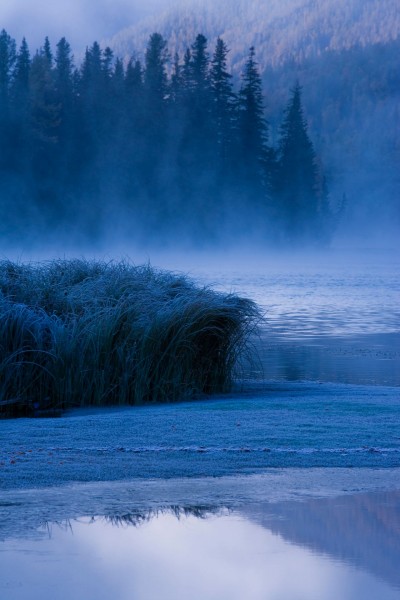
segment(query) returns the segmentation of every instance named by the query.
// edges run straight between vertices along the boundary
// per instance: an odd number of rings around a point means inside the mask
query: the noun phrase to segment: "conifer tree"
[[[6,113],[8,113],[9,103],[9,94],[12,74],[16,59],[16,43],[4,29],[0,33],[0,118],[4,118]]]
[[[131,59],[128,63],[125,76],[125,102],[128,124],[131,128],[131,133],[133,134],[138,131],[139,122],[143,120],[144,91],[143,72],[142,66],[139,60],[134,61]]]
[[[192,59],[191,52],[189,48],[187,48],[184,54],[182,69],[182,83],[185,93],[189,94],[192,88],[191,77],[191,65]]]
[[[53,65],[53,54],[51,48],[50,42],[48,37],[46,36],[42,51],[42,53],[48,62],[51,68]]]
[[[92,46],[86,50],[83,62],[79,73],[78,94],[77,134],[80,138],[78,162],[84,164],[97,159],[102,145],[105,141],[107,131],[108,117],[107,102],[109,98],[109,91],[106,84],[109,68],[110,56],[105,58],[98,42],[94,42]],[[98,170],[99,166],[95,161],[94,165]]]
[[[168,56],[167,43],[159,33],[153,33],[150,38],[145,56],[144,86],[148,101],[151,103],[153,110],[158,104],[158,110],[162,110],[167,93],[168,84],[166,67],[168,60]]]
[[[62,103],[69,106],[73,92],[73,60],[70,45],[64,37],[58,42],[56,49],[55,66],[55,79],[58,96]]]
[[[227,62],[228,48],[222,39],[218,38],[211,64],[210,77],[210,81],[212,93],[213,109],[212,119],[215,126],[216,140],[216,148],[222,174],[226,176],[228,168],[232,166],[231,158],[235,141],[235,112],[236,96],[233,91],[232,76],[227,69]]]
[[[116,102],[119,112],[121,112],[123,107],[125,87],[125,74],[124,67],[123,63],[121,59],[117,58],[115,62],[114,69],[112,73],[111,79],[113,96],[113,102]]]
[[[24,37],[17,55],[11,83],[10,96],[12,107],[10,118],[13,134],[10,144],[10,159],[16,169],[19,170],[26,168],[26,162],[30,144],[29,142],[31,131],[29,112],[30,96],[30,91],[29,87],[31,63],[28,45]]]
[[[173,104],[177,104],[181,101],[183,92],[183,83],[184,79],[183,74],[183,68],[179,60],[179,54],[175,53],[171,78],[170,85],[170,102]]]
[[[191,48],[190,56],[191,56],[189,68],[189,87],[186,99],[186,104],[187,126],[186,137],[191,146],[186,145],[186,152],[193,158],[193,165],[201,174],[206,169],[210,170],[210,164],[215,133],[213,129],[211,120],[212,110],[212,104],[211,85],[209,73],[210,61],[207,47],[208,43],[204,35],[198,34]]]
[[[238,167],[247,186],[255,192],[260,193],[268,177],[267,171],[270,167],[270,152],[268,146],[268,124],[264,115],[264,102],[261,78],[255,58],[255,48],[251,47],[242,78],[243,79],[238,100],[238,138],[239,146]]]
[[[29,99],[29,77],[31,64],[30,61],[30,55],[27,43],[25,38],[23,38],[22,42],[17,55],[12,84],[12,91],[13,101],[15,108],[18,106],[20,110],[26,109]]]
[[[156,186],[154,176],[155,171],[159,169],[160,160],[164,148],[167,124],[167,104],[168,88],[167,65],[169,59],[167,43],[159,33],[154,33],[150,37],[145,56],[144,85],[144,123],[146,128],[147,150],[148,160],[144,166],[143,173],[147,182],[153,190]]]
[[[52,56],[50,46],[46,37],[47,44],[36,53],[32,61],[29,77],[30,121],[32,140],[32,163],[33,173],[41,189],[54,182],[56,167],[56,159],[58,151],[60,118],[60,106],[58,102],[52,65]]]
[[[198,34],[191,48],[191,76],[194,90],[199,94],[204,94],[208,92],[210,87],[209,72],[209,56],[207,48],[207,40],[205,36],[201,34]]]
[[[278,153],[279,157],[277,175],[276,188],[279,205],[279,210],[288,237],[293,240],[300,239],[309,236],[316,236],[320,211],[318,195],[318,171],[315,151],[308,134],[308,129],[303,110],[301,96],[301,86],[297,83],[294,88],[285,112],[283,123],[281,127],[281,136]]]
[[[16,46],[15,42],[4,29],[0,33],[0,168],[8,168],[10,159],[9,154],[9,148],[12,137],[12,130],[10,126],[10,88],[16,57]]]
[[[54,71],[55,93],[60,112],[60,133],[61,143],[64,145],[70,136],[73,124],[74,96],[73,60],[70,45],[64,37],[58,43],[56,47],[55,66]]]

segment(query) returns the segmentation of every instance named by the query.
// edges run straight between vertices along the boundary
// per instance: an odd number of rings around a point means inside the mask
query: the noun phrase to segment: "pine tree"
[[[121,161],[125,164],[124,183],[128,200],[130,206],[134,205],[140,195],[141,173],[143,162],[143,154],[146,147],[145,140],[145,134],[146,130],[145,115],[143,69],[140,61],[131,59],[128,63],[125,76],[125,98],[124,102],[125,110],[125,122],[123,134],[123,143],[120,152]]]
[[[192,90],[191,75],[191,65],[192,59],[191,52],[189,48],[187,48],[184,55],[182,69],[182,84],[186,94],[188,94]]]
[[[9,148],[12,137],[12,129],[10,126],[10,89],[14,66],[16,59],[16,45],[14,40],[9,36],[5,30],[2,30],[0,34],[0,168],[7,168],[10,163]]]
[[[63,103],[66,102],[69,106],[73,92],[73,60],[70,45],[64,37],[58,42],[57,47],[55,61],[55,77],[56,87],[59,98]]]
[[[162,159],[165,148],[167,127],[168,88],[167,65],[169,59],[167,43],[160,34],[154,33],[150,37],[145,56],[143,122],[146,134],[145,151],[142,172],[144,187],[149,190],[149,195],[154,199],[159,195],[162,184],[160,179]],[[151,210],[155,213],[159,210],[155,207]]]
[[[30,55],[27,43],[24,37],[17,55],[12,84],[12,91],[13,103],[15,108],[19,107],[20,110],[26,110],[29,99],[29,77],[31,64],[30,61]]]
[[[44,44],[42,51],[42,53],[48,62],[51,68],[53,65],[53,56],[50,43],[49,38],[46,36]]]
[[[52,59],[44,47],[34,57],[31,64],[30,75],[30,107],[31,121],[36,140],[39,146],[42,145],[53,144],[57,142],[57,132],[59,124],[59,120],[60,106],[57,102],[57,96],[54,77],[52,67]]]
[[[200,33],[196,38],[191,49],[191,74],[193,85],[193,89],[199,94],[206,94],[209,90],[210,85],[209,74],[209,56],[207,48],[208,43],[206,37]]]
[[[113,96],[113,102],[117,103],[120,113],[123,108],[124,97],[125,93],[125,72],[123,63],[121,59],[117,58],[115,62],[114,69],[112,73],[111,80]]]
[[[128,63],[125,76],[125,99],[124,103],[126,108],[128,122],[128,126],[130,126],[132,136],[138,131],[139,126],[143,119],[144,92],[143,71],[142,66],[139,60],[134,61],[131,59]]]
[[[170,89],[170,102],[176,105],[182,100],[182,96],[184,87],[184,83],[183,68],[179,61],[179,57],[178,53],[175,53],[171,78],[169,89]]]
[[[215,132],[212,126],[212,104],[211,85],[209,73],[210,61],[207,46],[207,40],[204,35],[199,34],[192,45],[190,53],[190,63],[185,68],[189,67],[188,72],[187,91],[185,95],[186,136],[185,151],[193,166],[204,179],[205,170],[211,175],[210,170]]]
[[[4,29],[0,33],[0,118],[3,118],[8,111],[9,105],[9,94],[12,74],[16,59],[16,42],[7,33]]]
[[[227,69],[227,56],[229,51],[226,45],[222,39],[218,38],[211,64],[210,77],[211,91],[212,89],[213,112],[212,117],[215,127],[218,160],[222,174],[226,175],[229,167],[232,167],[232,157],[235,138],[235,118],[236,96],[233,91],[232,76]]]
[[[63,145],[70,136],[73,125],[74,99],[73,59],[70,46],[64,37],[58,43],[56,49],[54,76],[56,98],[59,105],[60,115],[60,138]]]
[[[30,86],[29,88],[31,63],[29,49],[24,37],[17,54],[11,82],[10,93],[10,100],[12,104],[10,112],[10,120],[13,131],[13,135],[10,141],[10,152],[9,156],[10,162],[17,171],[26,170],[26,162],[29,152],[31,132],[31,126],[29,113],[30,99]]]
[[[168,56],[167,43],[159,33],[153,33],[150,38],[145,56],[144,86],[148,101],[151,103],[153,110],[158,104],[158,110],[162,110],[166,98],[168,85],[166,66],[168,61]]]
[[[32,61],[29,78],[30,106],[30,119],[32,139],[32,162],[33,172],[41,187],[54,178],[56,156],[58,152],[60,117],[61,106],[58,101],[52,64],[52,56],[50,46],[48,42],[34,57]]]
[[[78,91],[78,109],[77,118],[78,126],[76,132],[80,139],[78,162],[89,163],[98,157],[101,147],[105,142],[107,136],[109,115],[108,107],[109,97],[109,89],[108,85],[111,74],[110,55],[105,57],[98,43],[94,42],[92,46],[86,49],[84,59],[79,74]],[[95,162],[94,165],[98,170],[100,166]]]
[[[268,145],[268,124],[264,115],[264,102],[261,78],[255,58],[255,50],[252,46],[245,66],[242,85],[239,92],[238,107],[238,135],[239,145],[238,168],[242,175],[245,185],[249,186],[249,189],[260,194],[268,177],[268,171],[270,167],[271,154]]]
[[[277,173],[276,188],[280,214],[288,238],[292,240],[302,239],[310,236],[316,239],[318,235],[319,219],[321,215],[318,189],[319,185],[319,174],[316,162],[316,156],[314,148],[308,134],[308,128],[302,105],[301,88],[298,82],[294,88],[286,110],[283,123],[281,127],[281,136],[278,153],[279,160]]]

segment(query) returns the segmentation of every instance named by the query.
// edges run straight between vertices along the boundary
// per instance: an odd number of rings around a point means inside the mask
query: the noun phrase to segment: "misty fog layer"
[[[0,8],[0,23],[10,27],[0,40],[0,109],[1,231],[9,245],[35,239],[50,244],[61,237],[81,244],[120,239],[143,246],[184,244],[197,247],[219,244],[255,243],[273,246],[334,245],[390,246],[397,245],[400,214],[399,143],[400,70],[398,65],[400,24],[395,0],[345,3],[271,0],[254,0],[235,0],[226,7],[207,1],[168,2],[164,0],[148,2],[74,2],[53,4],[25,2],[3,2]],[[20,45],[18,37],[27,31],[29,46]],[[110,48],[91,42],[108,36]],[[255,52],[249,50],[256,40]]]
[[[344,198],[347,208],[346,218],[342,220],[336,238],[340,244],[352,242],[359,245],[395,244],[400,226],[400,180],[398,174],[400,151],[398,140],[400,127],[400,67],[400,16],[397,0],[320,0],[314,3],[307,0],[233,0],[227,4],[219,4],[208,0],[192,1],[176,8],[172,2],[169,11],[122,31],[108,42],[120,56],[141,55],[146,40],[153,30],[168,36],[171,55],[184,53],[194,35],[200,30],[214,44],[218,35],[222,35],[229,48],[228,64],[235,79],[240,77],[249,47],[255,44],[265,93],[266,113],[270,126],[271,141],[278,141],[283,107],[287,100],[287,91],[297,79],[302,84],[305,112],[317,154],[322,157],[332,204],[337,207]]]
[[[167,41],[159,34],[151,34],[143,62],[131,60],[126,65],[107,48],[102,50],[97,42],[87,49],[81,68],[75,68],[69,43],[62,37],[54,52],[49,40],[32,58],[26,40],[17,51],[16,42],[4,30],[0,35],[0,65],[2,70],[0,135],[2,183],[2,228],[5,235],[11,231],[17,240],[31,231],[44,235],[71,228],[84,238],[96,240],[104,236],[104,225],[120,225],[123,236],[145,244],[183,241],[201,245],[219,242],[228,237],[242,240],[254,235],[263,243],[290,244],[324,244],[329,242],[341,214],[332,209],[322,168],[308,133],[302,105],[302,89],[298,83],[289,93],[278,144],[274,147],[270,143],[268,122],[265,117],[263,90],[254,48],[250,48],[239,89],[235,89],[227,67],[228,48],[220,37],[211,54],[205,36],[198,34],[181,62],[177,55],[170,74]]]

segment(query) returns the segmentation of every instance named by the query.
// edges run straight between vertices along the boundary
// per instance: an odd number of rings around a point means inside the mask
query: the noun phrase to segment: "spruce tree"
[[[210,176],[210,164],[215,133],[213,129],[211,120],[212,110],[211,84],[209,74],[210,61],[207,47],[208,43],[204,35],[199,34],[192,45],[190,55],[188,90],[186,96],[186,153],[200,176],[207,170]]]
[[[175,53],[173,64],[173,68],[169,87],[170,93],[170,103],[175,105],[181,102],[183,91],[183,84],[184,80],[183,73],[183,68],[180,62],[178,53]]]
[[[278,164],[276,184],[276,191],[279,204],[279,211],[284,229],[288,238],[293,241],[300,240],[310,236],[316,238],[318,234],[320,210],[318,194],[319,176],[314,148],[308,134],[308,128],[302,105],[301,88],[298,82],[292,90],[292,94],[284,114],[284,119],[281,128],[281,136],[278,153]]]
[[[213,111],[212,117],[216,135],[216,148],[220,172],[222,176],[226,176],[229,167],[232,167],[232,157],[235,140],[235,120],[236,96],[233,91],[232,76],[227,69],[227,56],[229,51],[226,45],[222,39],[218,38],[211,64],[210,77],[210,81],[212,93]]]
[[[16,59],[16,43],[4,29],[0,33],[0,118],[4,118],[5,113],[8,113],[9,103],[9,94],[12,74]]]
[[[159,33],[153,33],[150,38],[145,56],[144,86],[148,101],[151,103],[153,110],[158,104],[158,110],[162,110],[167,93],[168,82],[167,77],[167,72],[166,68],[168,60],[168,56],[167,43]]]
[[[84,164],[94,161],[92,166],[97,169],[101,166],[97,162],[102,146],[105,142],[108,129],[107,125],[109,116],[108,111],[109,90],[107,85],[110,75],[109,71],[110,67],[109,63],[110,57],[105,57],[98,43],[94,42],[92,46],[86,50],[83,62],[79,74],[78,93],[77,134],[81,141],[76,140],[79,148],[79,154],[78,161]]]
[[[58,96],[60,100],[65,107],[70,105],[73,93],[73,60],[70,45],[64,37],[58,42],[56,49],[55,66],[55,79]]]
[[[9,146],[12,139],[12,129],[10,126],[10,89],[13,72],[16,59],[16,46],[15,42],[4,29],[0,34],[0,168],[8,168],[10,165]]]
[[[126,109],[128,123],[128,127],[130,124],[132,136],[139,131],[141,123],[143,119],[144,99],[144,92],[143,71],[142,66],[139,60],[134,61],[131,59],[128,63],[125,76],[125,98],[124,102]],[[129,140],[129,135],[126,136]]]
[[[251,47],[242,78],[242,84],[239,92],[238,103],[238,121],[237,126],[238,132],[239,154],[237,158],[239,171],[249,192],[253,192],[259,195],[265,187],[265,183],[268,178],[271,154],[268,145],[268,124],[264,114],[264,102],[261,78],[255,58],[255,48]]]
[[[29,114],[30,96],[30,75],[31,63],[28,45],[24,37],[17,54],[11,82],[10,93],[10,98],[12,105],[10,112],[10,118],[13,131],[12,141],[10,139],[10,151],[9,158],[15,169],[20,170],[26,169],[26,162],[29,154],[31,131],[31,126]]]
[[[42,189],[54,182],[56,167],[56,160],[58,152],[60,119],[61,106],[58,101],[52,64],[52,56],[50,46],[48,42],[33,58],[29,75],[30,97],[30,121],[32,137],[32,163],[33,173],[40,188]]]
[[[167,44],[163,37],[157,33],[153,33],[150,38],[145,55],[145,64],[143,90],[144,94],[144,114],[150,145],[154,151],[154,146],[164,141],[166,126],[166,113],[168,90],[167,65],[169,58]]]
[[[191,52],[189,48],[187,48],[184,54],[182,69],[182,83],[185,93],[189,94],[192,88],[191,77],[191,65],[192,59]]]
[[[165,186],[162,181],[163,163],[166,142],[167,128],[168,87],[167,66],[169,59],[167,43],[159,33],[155,33],[150,36],[145,55],[145,61],[143,95],[143,125],[145,134],[143,138],[143,144],[140,150],[142,156],[138,171],[140,183],[139,187],[147,191],[150,200],[149,206],[153,221],[151,226],[158,226],[161,199]]]
[[[23,38],[22,42],[17,55],[16,60],[12,83],[12,94],[14,107],[22,110],[27,108],[29,97],[29,78],[31,63],[29,49],[25,38]]]

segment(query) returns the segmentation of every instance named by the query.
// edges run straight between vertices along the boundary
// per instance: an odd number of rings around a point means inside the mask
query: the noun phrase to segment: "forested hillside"
[[[239,71],[245,59],[249,46],[256,45],[259,63],[264,67],[281,65],[290,60],[300,63],[306,58],[320,54],[328,50],[343,50],[357,45],[364,46],[377,43],[385,43],[397,39],[400,33],[400,12],[397,0],[230,0],[226,3],[218,3],[211,0],[177,0],[172,8],[135,26],[126,29],[112,39],[110,45],[119,56],[127,58],[134,52],[141,56],[147,40],[151,32],[158,31],[168,39],[171,54],[178,52],[183,54],[195,35],[201,31],[213,45],[220,35],[232,50],[230,60],[234,70]]]
[[[224,4],[197,0],[185,2],[151,20],[123,31],[111,41],[111,45],[120,56],[141,55],[144,41],[150,31],[159,31],[168,38],[171,57],[176,51],[182,56],[195,32],[202,31],[212,45],[220,34],[230,48],[228,63],[234,78],[239,79],[249,47],[254,44],[264,86],[267,117],[270,123],[272,140],[277,139],[282,116],[282,109],[288,97],[288,90],[298,79],[303,88],[305,110],[317,151],[325,162],[332,204],[338,204],[345,195],[347,206],[347,219],[341,224],[354,232],[355,226],[370,236],[386,234],[393,224],[400,225],[400,142],[400,13],[398,0],[233,0]]]
[[[47,38],[40,50],[30,49],[25,39],[21,45],[3,30],[0,37],[0,231],[20,238],[33,230],[37,236],[69,231],[82,239],[104,238],[105,232],[126,236],[141,243],[212,243],[251,239],[275,245],[324,244],[348,235],[365,243],[396,240],[400,223],[400,18],[396,0],[269,0],[231,0],[228,6],[193,0],[122,32],[109,44],[89,43],[85,55],[74,60],[73,51],[65,37],[53,48]]]
[[[147,42],[144,62],[130,60],[126,65],[107,48],[102,49],[96,41],[87,49],[82,64],[75,67],[70,46],[63,37],[53,51],[49,39],[32,57],[25,39],[17,50],[16,41],[4,29],[0,35],[0,226],[4,233],[23,237],[33,231],[40,236],[71,230],[86,239],[100,239],[106,233],[126,237],[138,243],[185,243],[206,245],[240,239],[278,245],[328,244],[335,228],[339,212],[332,209],[321,163],[310,138],[302,104],[302,90],[299,84],[290,89],[278,142],[272,145],[264,108],[264,96],[254,48],[250,49],[244,66],[241,85],[236,89],[227,68],[227,47],[220,37],[212,50],[203,34],[196,35],[181,64],[177,57],[169,75],[167,41],[158,33],[152,34]]]

